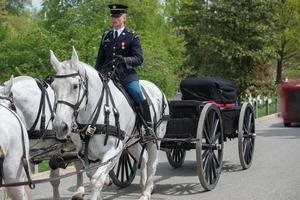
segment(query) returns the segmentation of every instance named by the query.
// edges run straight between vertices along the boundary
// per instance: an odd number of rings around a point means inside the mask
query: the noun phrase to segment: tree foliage
[[[42,78],[53,73],[49,61],[49,50],[52,49],[62,61],[69,58],[71,51],[73,45],[76,48],[82,61],[94,66],[99,46],[100,40],[104,32],[111,29],[111,20],[109,12],[108,5],[116,2],[105,0],[44,0],[42,9],[37,16],[31,19],[31,23],[26,30],[19,31],[14,28],[5,31],[11,35],[4,39],[0,46],[0,70],[5,71],[1,75],[1,80],[6,79],[12,74],[24,74]],[[169,95],[175,91],[178,80],[176,73],[181,65],[183,59],[182,54],[184,47],[182,38],[174,33],[172,27],[168,25],[164,11],[165,7],[160,1],[144,0],[139,3],[125,0],[117,3],[126,3],[129,7],[126,25],[131,31],[137,32],[141,39],[142,46],[144,53],[144,64],[139,69],[140,78],[152,81],[164,90]]]
[[[255,93],[268,93],[274,91],[275,78],[278,84],[283,76],[295,75],[295,69],[299,69],[300,53],[300,2],[296,0],[188,0],[141,0],[137,1],[123,0],[44,0],[41,10],[35,15],[29,13],[30,0],[0,0],[0,59],[1,81],[8,79],[11,74],[20,75],[27,75],[42,78],[53,73],[49,60],[49,50],[53,49],[61,61],[69,58],[73,45],[77,50],[81,60],[93,66],[95,62],[101,38],[104,32],[111,29],[111,21],[108,7],[109,3],[123,3],[129,6],[126,26],[132,31],[137,32],[140,37],[144,53],[144,61],[143,66],[138,68],[140,78],[152,81],[170,95],[177,89],[179,80],[189,75],[214,76],[232,79],[236,82],[241,96],[248,91]]]
[[[273,23],[272,11],[274,10],[272,1],[260,1],[262,0],[242,1],[230,0],[192,1],[186,0],[182,5],[177,15],[175,15],[175,23],[180,31],[184,34],[187,45],[187,54],[189,58],[186,63],[187,66],[192,66],[194,73],[204,75],[218,76],[235,80],[241,94],[245,93],[246,89],[255,84],[254,73],[256,66],[267,63],[274,54],[272,29]]]
[[[300,2],[297,0],[277,0],[276,3],[276,25],[275,29],[276,37],[276,42],[277,64],[277,68],[276,83],[281,83],[283,71],[287,71],[285,75],[289,75],[288,72],[296,68],[300,69],[299,67],[300,61]],[[298,72],[298,76],[300,75]]]

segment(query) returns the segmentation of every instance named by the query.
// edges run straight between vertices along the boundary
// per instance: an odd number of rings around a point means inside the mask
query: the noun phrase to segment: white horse
[[[78,148],[79,151],[84,146],[77,133],[72,133],[72,129],[76,128],[76,124],[90,124],[99,100],[101,94],[104,89],[102,80],[95,69],[79,60],[76,50],[73,48],[72,58],[69,61],[59,62],[51,50],[51,64],[57,73],[52,84],[57,97],[58,102],[56,110],[56,116],[54,122],[54,128],[57,129],[57,137],[62,139],[69,135]],[[93,160],[100,159],[103,164],[94,171],[88,174],[91,182],[91,200],[102,199],[101,191],[103,187],[105,178],[117,161],[123,149],[128,143],[125,142],[129,139],[132,141],[131,134],[134,130],[135,123],[137,119],[137,115],[129,104],[122,92],[117,88],[112,80],[107,83],[119,114],[120,129],[125,132],[125,139],[120,142],[118,138],[114,136],[110,136],[106,137],[106,134],[95,134],[90,139],[88,147],[88,159]],[[158,150],[155,142],[149,142],[146,146],[148,156],[143,156],[141,167],[141,179],[140,184],[142,188],[142,194],[139,200],[150,199],[154,184],[153,182],[158,162]],[[153,105],[151,112],[152,116],[155,114],[159,119],[162,114],[169,115],[169,110],[166,98],[160,89],[152,83],[147,81],[139,81],[145,90],[150,98]],[[109,108],[104,105],[107,99],[104,93],[103,102],[99,107],[101,108],[99,117],[96,119],[98,124],[104,124],[104,111],[112,110],[112,112],[109,117],[109,124],[116,127],[112,103],[109,99]],[[158,138],[163,138],[166,130],[167,121],[164,121],[158,125],[156,130]],[[141,145],[138,143],[128,149],[138,161],[141,151]],[[138,135],[136,131],[133,135]],[[158,147],[161,142],[158,141]]]
[[[6,100],[6,103],[9,103],[9,106],[14,106],[18,114],[26,126],[26,130],[30,130],[36,120],[36,125],[33,130],[40,131],[41,114],[37,120],[41,100],[42,92],[34,78],[26,76],[20,76],[10,80],[10,84],[8,84],[2,88],[2,92],[0,92],[0,96],[6,96],[11,95],[10,99]],[[46,139],[30,139],[30,153],[35,154],[34,152],[41,153],[41,156],[36,159],[40,160],[49,159],[51,155],[58,153],[60,150],[59,146],[55,151],[48,153],[43,153],[44,149],[50,147],[57,144],[64,145],[58,141],[54,138],[48,138]],[[55,97],[54,93],[52,88],[48,85],[47,90],[46,88],[49,98],[49,104],[45,96],[45,125],[48,130],[52,130],[51,116],[50,105],[52,109],[53,108]],[[77,175],[77,189],[73,195],[84,195],[83,178],[82,172]],[[60,198],[59,188],[60,180],[56,180],[51,182],[53,190],[53,200],[59,200]],[[50,178],[53,178],[59,176],[59,169],[52,170],[51,168],[50,174]],[[76,160],[75,165],[76,170],[78,171],[83,168],[81,162],[77,161]]]
[[[5,184],[21,182],[25,181],[25,172],[23,166],[23,159],[26,158],[27,159],[29,155],[29,143],[26,128],[17,114],[8,108],[9,102],[4,99],[0,99],[0,166],[1,169],[3,166],[3,171],[0,171],[3,175],[4,182]],[[18,186],[16,187],[7,187],[6,190],[10,198],[14,200],[25,200],[29,199],[29,195],[25,191],[25,186]],[[0,92],[7,94],[6,88],[0,88]],[[12,82],[7,82],[7,87],[11,87]]]

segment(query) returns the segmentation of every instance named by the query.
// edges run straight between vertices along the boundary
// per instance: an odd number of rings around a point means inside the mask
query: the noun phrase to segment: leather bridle
[[[9,97],[4,96],[0,96],[0,100],[4,100],[9,101],[10,105],[9,106],[11,109],[15,111],[16,109],[13,98],[13,94],[11,91],[8,96]]]
[[[63,75],[56,75],[52,77],[55,79],[62,79],[66,78],[79,76],[80,79],[79,84],[79,88],[77,102],[74,104],[64,100],[60,99],[57,100],[54,110],[56,111],[57,105],[60,104],[62,104],[71,107],[73,111],[74,120],[72,126],[76,126],[77,128],[77,124],[76,122],[79,111],[79,107],[80,107],[85,97],[86,97],[85,107],[87,105],[88,101],[88,79],[86,73],[85,75],[85,79],[81,76],[79,72],[76,73],[74,73]],[[83,88],[83,93],[81,97],[80,98],[80,93]],[[72,127],[73,129],[76,127]]]

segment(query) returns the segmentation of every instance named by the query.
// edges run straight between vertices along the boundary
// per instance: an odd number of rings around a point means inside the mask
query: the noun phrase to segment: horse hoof
[[[72,197],[72,200],[84,200],[83,195],[79,196],[81,195],[76,195]]]
[[[155,186],[153,186],[151,190],[151,194],[153,194],[155,191]]]
[[[108,176],[109,177],[105,179],[105,183],[103,183],[107,186],[111,186],[113,182],[112,183],[112,179]]]
[[[139,200],[150,200],[151,198],[147,196],[144,195],[140,197]]]

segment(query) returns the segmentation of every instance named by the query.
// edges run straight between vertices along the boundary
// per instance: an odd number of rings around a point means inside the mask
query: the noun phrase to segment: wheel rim
[[[206,104],[203,109],[201,113],[198,125],[197,134],[197,139],[200,139],[196,146],[197,160],[197,166],[198,176],[201,183],[204,189],[208,190],[212,190],[216,185],[219,179],[221,173],[223,156],[223,129],[221,116],[218,108],[211,104]]]
[[[122,153],[118,162],[115,166],[110,172],[109,174],[114,184],[122,188],[129,186],[132,182],[134,180],[137,169],[137,162],[133,156],[127,151],[129,150],[124,150]]]
[[[255,122],[253,109],[251,105],[247,103],[243,104],[239,120],[238,141],[240,162],[243,169],[246,169],[250,167],[253,159],[253,155],[255,143],[255,136],[256,138],[255,129]]]
[[[174,148],[170,149],[167,151],[166,152],[167,158],[170,165],[175,168],[181,167],[183,165],[186,154],[186,151],[184,149],[177,147],[179,148]]]

